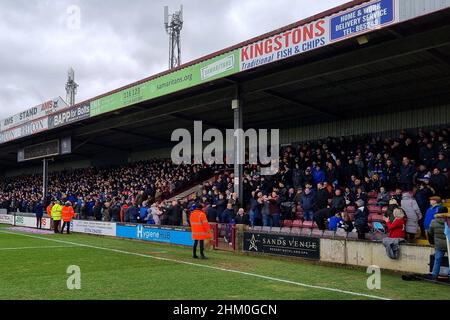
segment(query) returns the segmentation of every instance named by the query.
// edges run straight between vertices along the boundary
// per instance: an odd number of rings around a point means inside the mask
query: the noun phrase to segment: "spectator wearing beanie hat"
[[[358,239],[365,239],[365,233],[368,232],[368,217],[370,213],[365,205],[364,201],[360,200],[357,200],[355,204],[356,204],[357,208],[358,208],[355,214],[355,226],[357,230],[358,235]]]

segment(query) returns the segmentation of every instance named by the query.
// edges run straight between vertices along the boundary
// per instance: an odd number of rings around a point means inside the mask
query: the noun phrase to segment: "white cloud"
[[[181,1],[118,0],[114,1],[94,0],[58,0],[51,1],[29,0],[2,0],[0,4],[0,119],[57,96],[65,97],[64,87],[67,69],[72,65],[76,72],[76,79],[80,86],[77,101],[85,100],[167,69],[168,53],[168,39],[163,27],[163,6],[169,3],[171,11],[178,9]],[[183,63],[192,60],[307,17],[346,2],[342,0],[313,1],[309,0],[248,0],[244,1],[232,0],[227,1],[215,0],[184,0],[185,22],[182,37]],[[74,17],[67,14],[67,8],[74,4],[80,6],[81,22],[79,31],[67,29],[67,20]]]

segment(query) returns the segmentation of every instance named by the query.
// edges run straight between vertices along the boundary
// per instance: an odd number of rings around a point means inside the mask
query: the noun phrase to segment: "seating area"
[[[384,218],[389,206],[380,206],[376,205],[378,193],[374,192],[370,192],[368,195],[368,203],[367,207],[370,213],[369,218],[369,226],[371,230],[373,222],[379,222],[385,225]],[[284,220],[282,223],[282,227],[295,229],[298,228],[302,228],[313,229],[318,228],[315,222],[308,221],[304,221],[303,208],[299,205],[297,205],[296,210],[296,220]],[[352,221],[354,222],[354,216],[356,212],[357,208],[353,205],[348,205],[345,209]],[[391,192],[390,195],[394,196],[396,192]],[[450,201],[446,204],[450,207]]]
[[[349,240],[358,240],[356,229],[351,232],[345,232],[340,230],[334,231],[328,230],[328,223],[327,226],[327,230],[320,230],[315,222],[309,221],[305,221],[303,218],[303,211],[300,205],[296,207],[296,220],[283,220],[280,227],[267,227],[258,226],[250,227],[249,230],[257,232],[261,232],[282,234],[299,236],[303,236],[323,238]],[[370,193],[368,203],[373,203],[367,207],[370,213],[368,220],[370,232],[365,235],[365,240],[376,241],[382,241],[383,238],[387,237],[387,234],[375,229],[372,225],[376,222],[380,222],[385,228],[386,226],[384,218],[388,208],[387,206],[378,206],[372,201],[377,198],[377,193]],[[355,206],[347,206],[346,211],[354,223],[354,215],[356,211]],[[442,202],[444,206],[450,209],[450,198]],[[393,196],[394,192],[390,194]]]
[[[340,231],[320,230],[315,223],[310,222],[305,225],[301,225],[300,227],[291,227],[287,226],[279,227],[268,227],[256,226],[248,228],[250,231],[281,234],[310,237],[325,238],[331,239],[354,240],[358,240],[358,236],[356,232],[349,232],[349,233]],[[365,240],[373,241],[380,241],[388,235],[378,232],[370,232],[366,234]],[[300,219],[295,221],[301,221]]]

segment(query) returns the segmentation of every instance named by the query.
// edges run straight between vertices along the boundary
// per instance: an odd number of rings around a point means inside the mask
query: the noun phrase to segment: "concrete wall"
[[[423,246],[404,244],[400,245],[400,258],[397,260],[390,259],[386,254],[386,250],[383,244],[378,242],[363,241],[345,240],[321,239],[321,261],[340,264],[366,267],[372,265],[376,265],[383,269],[416,273],[420,273],[424,274],[429,272],[429,256],[434,253],[434,248],[427,246]]]

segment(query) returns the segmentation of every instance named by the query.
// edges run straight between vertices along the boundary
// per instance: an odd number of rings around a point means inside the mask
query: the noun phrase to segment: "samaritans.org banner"
[[[190,66],[147,82],[91,102],[91,116],[94,116],[105,113],[137,103],[146,100],[158,97],[195,86],[205,82],[237,73],[239,70],[237,63],[238,57],[238,50],[226,54],[195,65]]]

